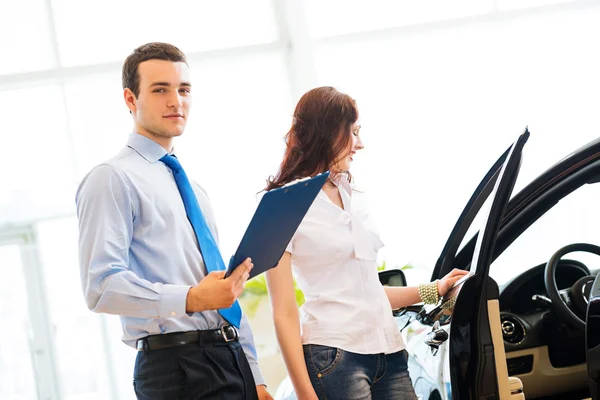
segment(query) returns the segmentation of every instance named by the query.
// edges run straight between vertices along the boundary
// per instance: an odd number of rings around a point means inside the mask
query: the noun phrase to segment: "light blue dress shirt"
[[[185,313],[187,291],[205,277],[206,271],[193,229],[188,219],[171,170],[159,159],[167,153],[159,144],[134,132],[129,138],[127,146],[116,156],[92,169],[80,184],[76,197],[77,210],[79,221],[79,246],[81,281],[87,305],[91,311],[119,315],[122,323],[124,342],[134,348],[137,339],[150,335],[195,330],[216,329],[226,323],[216,310],[192,313]],[[251,367],[256,384],[265,384],[257,363],[254,341],[247,318],[243,314],[240,330],[240,341]],[[208,197],[201,187],[192,182],[193,188],[208,225],[218,244],[218,236],[213,212]]]

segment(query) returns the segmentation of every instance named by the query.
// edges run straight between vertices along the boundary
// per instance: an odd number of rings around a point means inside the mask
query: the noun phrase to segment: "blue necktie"
[[[178,159],[174,156],[167,154],[159,160],[169,167],[172,171],[186,211],[187,216],[194,230],[203,259],[206,267],[207,273],[226,269],[221,254],[212,234],[207,224],[189,180]],[[241,308],[237,300],[236,300],[231,307],[218,310],[221,316],[234,326],[239,328],[242,314]]]

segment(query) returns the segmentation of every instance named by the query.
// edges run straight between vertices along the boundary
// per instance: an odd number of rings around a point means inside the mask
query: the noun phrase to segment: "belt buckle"
[[[220,331],[221,335],[226,343],[234,341],[238,339],[239,337],[238,333],[236,329],[236,328],[231,325],[225,325],[220,328]],[[228,335],[228,331],[233,333],[233,337],[230,337],[230,335]]]

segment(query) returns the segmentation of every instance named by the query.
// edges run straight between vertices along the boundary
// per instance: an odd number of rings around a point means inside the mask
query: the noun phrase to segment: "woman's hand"
[[[444,296],[458,280],[469,273],[469,271],[460,270],[455,268],[449,273],[437,282],[438,289],[438,293],[440,297]]]
[[[259,385],[257,386],[256,386],[258,398],[260,400],[273,400],[273,398],[269,393],[267,390],[265,385]]]

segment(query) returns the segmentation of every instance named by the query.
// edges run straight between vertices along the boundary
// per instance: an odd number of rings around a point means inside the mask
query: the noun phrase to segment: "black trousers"
[[[138,400],[174,400],[178,399],[239,400],[257,399],[256,387],[249,364],[239,342],[172,347],[158,350],[138,351],[134,371],[134,389]]]

